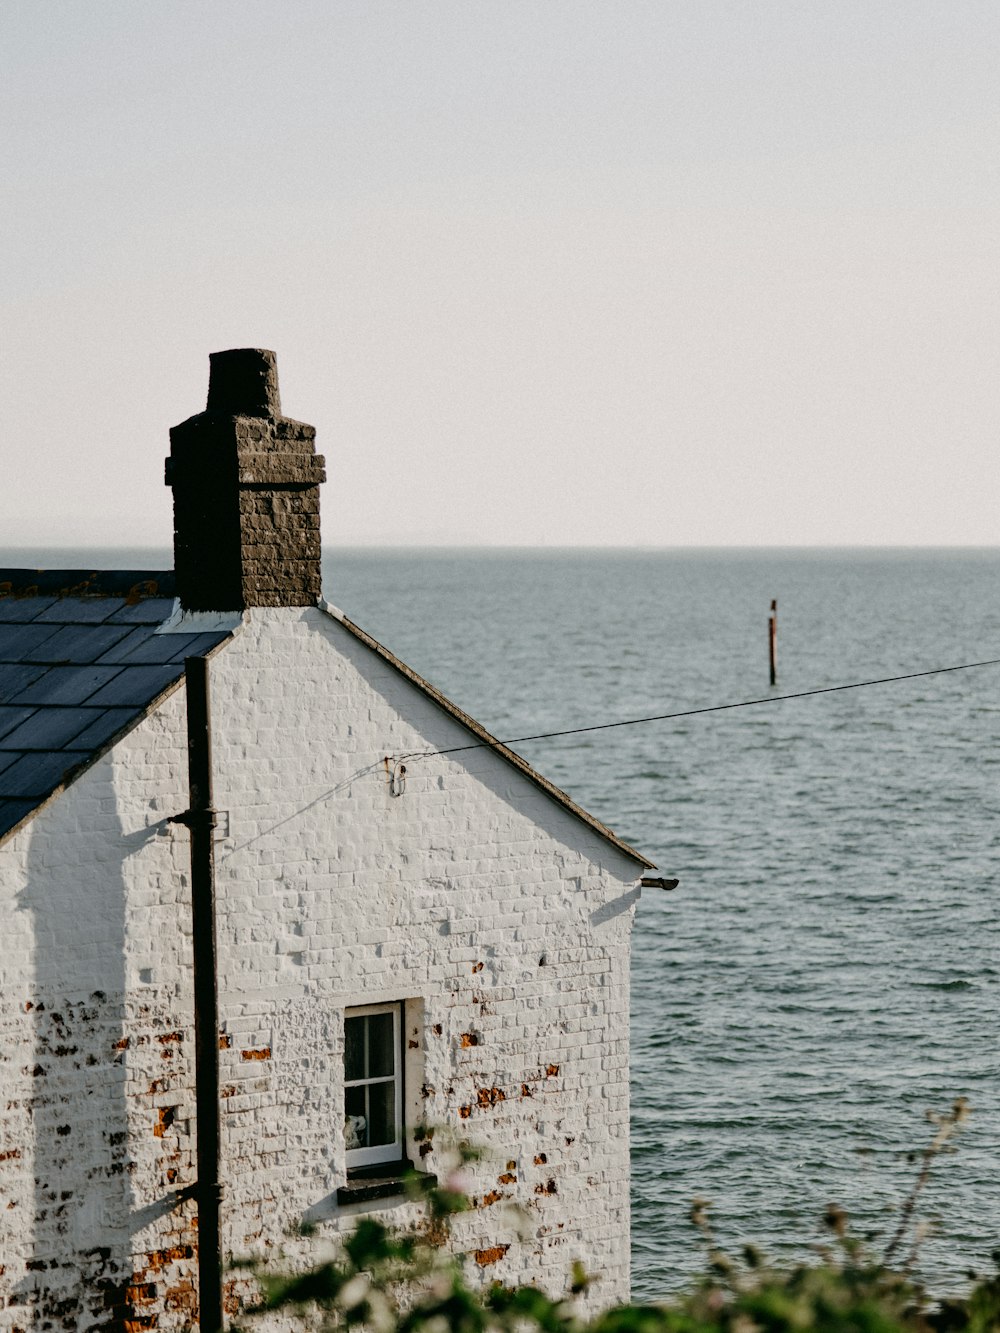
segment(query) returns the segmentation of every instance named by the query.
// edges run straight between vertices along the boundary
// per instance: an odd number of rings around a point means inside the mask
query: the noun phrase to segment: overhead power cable
[[[500,741],[502,745],[511,746],[533,741],[634,726],[780,702],[969,670],[1000,665],[1000,658],[983,661],[949,666],[898,675],[811,689],[787,694],[773,695],[673,712],[615,721],[522,736]],[[490,742],[476,742],[442,749],[407,753],[403,759],[427,758],[488,747]]]

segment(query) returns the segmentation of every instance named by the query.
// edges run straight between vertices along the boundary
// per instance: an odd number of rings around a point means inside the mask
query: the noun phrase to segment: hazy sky
[[[725,544],[996,544],[1000,534],[1000,6],[992,0],[285,0],[5,0],[0,10],[1,544],[170,543],[170,496],[161,479],[170,426],[204,408],[210,350],[253,345],[277,350],[285,412],[315,424],[329,465],[322,526],[328,543]]]

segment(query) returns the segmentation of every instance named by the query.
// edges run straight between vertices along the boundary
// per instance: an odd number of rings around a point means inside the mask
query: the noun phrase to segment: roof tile
[[[22,755],[0,773],[0,797],[24,799],[45,797],[64,780],[67,775],[90,757],[87,752],[60,750],[56,751],[41,751]]]
[[[36,710],[30,706],[20,706],[0,705],[0,740],[14,728],[18,726],[33,714]]]
[[[174,652],[167,661],[182,663],[187,656],[199,656],[209,653],[226,635],[216,631],[197,634],[188,642]],[[164,635],[158,636],[166,640],[180,637],[175,635]]]
[[[64,625],[34,648],[22,653],[22,660],[52,663],[93,663],[130,633],[126,626],[116,626],[74,623]],[[46,627],[37,622],[24,629],[40,630]]]
[[[183,664],[156,666],[122,666],[114,669],[118,672],[113,679],[90,696],[88,702],[113,706],[128,705],[140,706],[149,702],[171,684],[183,676]]]
[[[76,707],[43,708],[30,716],[0,739],[0,750],[18,749],[27,751],[38,750],[57,750],[66,746],[81,732],[101,716],[101,710]]]
[[[74,748],[97,750],[132,721],[136,719],[137,713],[135,707],[119,707],[121,708],[90,709],[94,719],[87,728],[74,737],[73,742]]]
[[[89,665],[38,667],[31,669],[45,673],[9,697],[14,703],[32,703],[40,705],[74,705],[83,703],[100,688],[106,685],[123,669],[119,666],[99,666]]]
[[[3,625],[3,632],[0,638],[0,659],[6,662],[15,663],[23,661],[45,641],[53,638],[60,632],[58,627],[52,624],[16,623]]]
[[[124,637],[98,656],[95,660],[101,664],[117,664],[126,662],[133,651],[143,646],[154,635],[155,625],[139,625],[131,627],[127,625],[118,626],[124,631]],[[102,627],[110,629],[110,624]]]
[[[174,598],[150,598],[134,604],[126,604],[110,618],[110,623],[121,624],[160,624],[168,618],[174,609]]]
[[[162,665],[183,661],[184,656],[199,651],[194,645],[201,639],[218,640],[218,635],[172,634],[155,634],[151,628],[144,627],[129,634],[128,639],[116,645],[99,659],[103,662],[116,662],[129,665]]]
[[[54,597],[36,596],[16,596],[3,593],[4,583],[0,574],[0,623],[21,623],[33,621],[37,615],[57,601]]]
[[[59,597],[51,605],[40,613],[36,619],[41,622],[98,624],[107,619],[111,614],[124,606],[124,600],[98,597]]]
[[[0,703],[7,702],[20,693],[33,682],[38,680],[45,672],[46,668],[38,665],[18,663],[18,664],[0,664]]]

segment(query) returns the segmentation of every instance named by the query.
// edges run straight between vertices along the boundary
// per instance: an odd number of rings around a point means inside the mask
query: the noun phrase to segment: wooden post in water
[[[769,659],[770,685],[775,686],[777,682],[776,662],[777,650],[777,602],[774,598],[771,603],[771,611],[768,623]]]

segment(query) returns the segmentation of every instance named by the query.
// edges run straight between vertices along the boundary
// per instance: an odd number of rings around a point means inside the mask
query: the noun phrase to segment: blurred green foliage
[[[852,1234],[846,1213],[832,1204],[824,1219],[830,1236],[811,1262],[779,1267],[770,1265],[756,1248],[746,1247],[738,1259],[716,1245],[706,1201],[695,1200],[690,1217],[706,1245],[705,1270],[684,1294],[660,1303],[620,1305],[589,1316],[582,1314],[580,1298],[592,1284],[582,1264],[575,1264],[565,1298],[553,1298],[533,1286],[508,1287],[498,1283],[484,1290],[467,1279],[462,1255],[454,1254],[447,1243],[451,1218],[469,1205],[454,1186],[418,1192],[425,1212],[421,1224],[410,1230],[392,1230],[373,1217],[364,1217],[336,1255],[298,1275],[278,1277],[254,1270],[264,1296],[255,1314],[277,1311],[294,1316],[308,1330],[363,1328],[378,1333],[802,1333],[1000,1333],[1000,1248],[993,1253],[996,1271],[991,1277],[969,1274],[970,1290],[964,1297],[935,1301],[913,1274],[923,1230],[916,1217],[917,1203],[933,1161],[946,1147],[967,1113],[960,1099],[948,1113],[930,1117],[937,1126],[933,1138],[921,1154],[917,1177],[899,1212],[897,1227],[879,1255]]]

